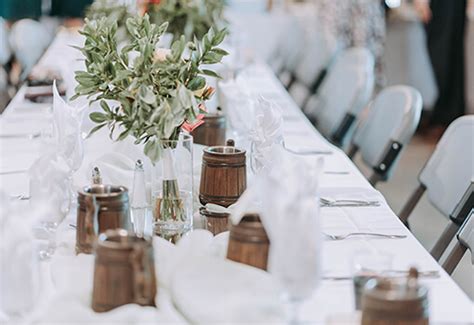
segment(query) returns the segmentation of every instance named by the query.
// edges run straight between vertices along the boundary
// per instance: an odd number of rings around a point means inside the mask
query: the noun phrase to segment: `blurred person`
[[[26,18],[38,18],[41,16],[42,6],[42,0],[0,0],[0,17],[4,18],[5,20],[10,22],[21,19]]]
[[[385,16],[385,2],[380,0],[315,0],[318,18],[325,36],[328,40],[329,44],[340,44],[344,48],[358,46],[367,47],[374,56],[375,62],[375,84],[376,92],[380,91],[385,85],[385,81],[383,59],[386,33]]]
[[[448,125],[455,119],[465,113],[465,36],[467,0],[414,0],[415,7],[422,21],[426,24],[427,40],[427,45],[438,89],[438,98],[433,109],[429,125],[430,129],[429,133],[435,137],[439,137]]]
[[[51,0],[51,16],[65,18],[64,23],[65,27],[82,26],[82,18],[84,17],[86,8],[92,4],[93,0]]]
[[[75,1],[67,0],[51,0],[51,15],[56,16],[70,18],[80,18],[84,17],[85,9],[92,4],[93,0],[73,0]]]

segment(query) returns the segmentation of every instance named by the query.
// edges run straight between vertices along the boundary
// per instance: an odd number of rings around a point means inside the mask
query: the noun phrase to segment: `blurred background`
[[[361,45],[371,51],[375,59],[375,94],[384,87],[399,84],[409,85],[419,90],[423,99],[423,114],[419,128],[391,181],[379,185],[378,189],[387,197],[393,210],[398,213],[412,190],[416,187],[418,174],[433,151],[437,142],[450,122],[462,115],[474,113],[474,0],[299,0],[227,0],[233,16],[228,18],[241,27],[235,40],[248,47],[251,57],[257,56],[269,63],[302,109],[308,104],[298,88],[297,78],[302,66],[308,80],[313,85],[331,63],[331,57],[341,49]],[[85,12],[93,0],[0,0],[0,113],[4,110],[52,40],[58,28],[81,26]],[[446,219],[424,197],[411,216],[411,229],[425,247],[430,249],[446,225]],[[453,277],[472,299],[474,295],[473,276],[474,270],[467,253]],[[277,51],[291,51],[292,62],[288,62],[284,67],[273,60]],[[272,32],[261,25],[262,18],[273,22],[281,20],[281,33]],[[136,1],[128,0],[123,2],[133,5]],[[302,54],[314,51],[313,57]],[[363,172],[370,173],[359,163]]]

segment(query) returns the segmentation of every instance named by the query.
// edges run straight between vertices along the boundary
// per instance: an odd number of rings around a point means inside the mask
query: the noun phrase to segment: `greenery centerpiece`
[[[127,41],[132,36],[128,34],[126,26],[127,19],[133,17],[131,12],[130,7],[116,0],[95,0],[86,10],[86,17],[90,20],[97,20],[105,17],[110,24],[117,23],[117,31],[116,33],[118,42]]]
[[[154,202],[155,219],[165,222],[184,222],[188,217],[180,193],[178,179],[174,167],[173,147],[178,143],[182,129],[190,131],[202,123],[200,119],[204,107],[203,103],[213,94],[214,89],[207,85],[205,76],[219,77],[214,71],[203,68],[220,62],[227,53],[218,47],[226,35],[226,31],[210,29],[201,39],[186,42],[184,36],[173,42],[171,49],[155,49],[160,37],[166,31],[168,23],[157,25],[150,23],[148,15],[127,18],[126,27],[130,37],[130,43],[118,50],[116,37],[117,25],[104,18],[93,20],[86,19],[81,34],[85,36],[85,45],[78,49],[84,54],[86,71],[76,71],[77,84],[75,97],[86,96],[93,102],[99,100],[101,111],[90,113],[90,119],[98,124],[91,130],[91,134],[104,127],[109,127],[111,138],[118,141],[130,136],[135,137],[135,144],[144,144],[144,152],[154,163],[163,160],[163,174],[174,176],[163,178],[161,197]]]
[[[186,40],[190,40],[195,36],[199,38],[203,37],[211,27],[217,28],[221,27],[225,24],[224,11],[226,0],[141,0],[141,11],[149,14],[152,22],[159,23],[165,21],[169,22],[168,32],[173,34],[174,40],[179,39],[183,34]]]

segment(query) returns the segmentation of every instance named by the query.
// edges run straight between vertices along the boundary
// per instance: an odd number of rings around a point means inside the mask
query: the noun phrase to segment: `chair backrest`
[[[22,19],[13,24],[10,33],[10,43],[12,50],[22,67],[24,78],[29,72],[40,58],[52,40],[52,36],[44,25],[39,22],[29,19]]]
[[[395,148],[399,151],[389,165],[385,162],[384,171],[384,177],[388,178],[396,165],[396,161],[400,157],[399,153],[408,143],[416,130],[420,119],[422,107],[422,100],[421,96],[417,90],[408,86],[392,86],[381,91],[370,104],[368,113],[364,120],[361,121],[353,136],[352,143],[359,148],[363,161],[372,168],[379,168],[387,156],[387,152],[391,149],[396,142]]]
[[[305,45],[307,36],[301,23],[296,19],[291,19],[286,25],[284,33],[280,35],[280,40],[278,46],[275,50],[273,55],[268,62],[274,72],[278,74],[287,73],[293,73],[297,64],[305,49]]]
[[[425,166],[419,176],[419,180],[427,189],[428,197],[431,203],[444,215],[448,218],[455,208],[458,202],[471,182],[474,181],[474,115],[468,115],[459,118],[452,122],[445,132],[437,145],[435,150]]]
[[[308,106],[306,112],[316,118],[319,131],[328,138],[332,137],[348,114],[357,117],[368,103],[372,94],[374,85],[374,60],[372,55],[367,49],[361,48],[353,48],[345,51],[337,58],[326,79],[323,83],[317,95],[317,104],[313,107]]]
[[[4,19],[0,17],[0,65],[2,65],[6,64],[9,60],[11,56],[11,51],[10,46],[8,40],[8,34],[9,32],[6,23]]]
[[[474,208],[473,208],[463,224],[460,229],[457,236],[458,239],[461,244],[470,250],[471,254],[471,261],[473,265],[474,263]]]
[[[370,88],[370,93],[373,91],[374,57],[368,49],[361,47],[353,47],[341,51],[337,49],[334,57],[331,62],[328,70],[328,74],[322,84],[317,94],[310,94],[312,95],[305,108],[305,113],[319,119],[318,113],[325,109],[324,103],[334,95],[333,93],[340,91],[337,89],[342,87],[341,82],[347,77],[345,71],[354,67],[360,70],[361,75],[366,74],[367,80],[367,88]]]
[[[293,72],[292,75],[293,80],[291,85],[288,90],[298,106],[303,107],[308,98],[312,95],[313,87],[314,84],[323,70],[328,68],[337,52],[337,48],[331,48],[324,37],[319,32],[313,32],[305,37],[303,49],[299,56],[290,57],[286,64],[288,70]]]

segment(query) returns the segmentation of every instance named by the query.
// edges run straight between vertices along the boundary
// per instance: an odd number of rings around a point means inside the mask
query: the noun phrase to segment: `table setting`
[[[264,25],[276,27],[266,47],[244,63],[233,51],[242,52],[236,39],[246,29],[231,16],[229,30],[213,25],[197,37],[176,30],[174,22],[158,24],[150,8],[144,7],[149,14],[133,15],[117,26],[104,18],[87,19],[81,30],[62,28],[35,68],[59,79],[52,82],[48,102],[34,102],[26,95],[29,85],[23,85],[0,117],[0,231],[1,295],[0,322],[7,324],[181,324],[244,324],[248,323],[287,324],[414,324],[470,323],[473,304],[399,220],[381,193],[372,187],[344,152],[327,141],[305,116],[264,60],[278,47],[278,34],[295,19],[278,12],[279,19],[263,19]],[[246,46],[265,43],[264,35],[253,35]]]

